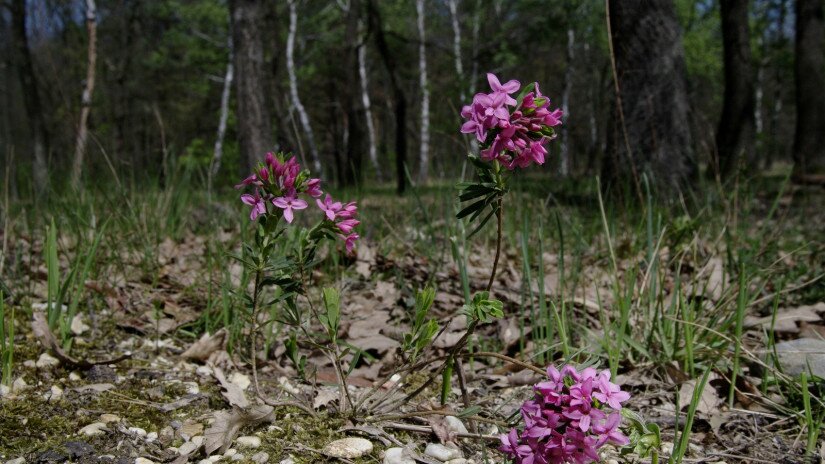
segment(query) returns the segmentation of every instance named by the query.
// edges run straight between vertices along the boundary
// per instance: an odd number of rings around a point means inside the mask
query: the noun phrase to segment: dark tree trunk
[[[17,64],[25,108],[30,129],[30,136],[32,141],[33,163],[33,178],[36,184],[36,190],[41,193],[47,186],[48,178],[47,155],[49,151],[48,139],[42,107],[29,47],[26,26],[26,0],[13,0],[10,6],[12,21],[12,35],[16,50]]]
[[[795,51],[796,57],[795,70],[797,121],[794,143],[795,176],[800,177],[808,175],[825,173],[825,92],[825,23],[823,19],[823,0],[796,0],[796,38]]]
[[[360,4],[359,0],[350,0],[346,23],[346,47],[344,59],[344,72],[346,76],[346,82],[342,89],[343,103],[346,115],[347,138],[345,163],[341,179],[343,185],[357,185],[361,179],[362,168],[364,131],[365,119],[364,109],[360,100],[359,88],[355,83],[359,82],[358,47],[362,46],[359,39],[359,28]]]
[[[639,193],[641,173],[647,172],[659,186],[671,190],[679,189],[695,176],[696,165],[691,146],[691,135],[689,130],[687,89],[681,31],[672,0],[622,0],[609,2],[609,22],[615,58],[616,76],[618,91],[612,127],[610,131],[608,154],[603,167],[603,177],[609,182],[631,180]]]
[[[261,26],[265,11],[263,2],[259,0],[231,0],[230,5],[232,34],[235,54],[234,59],[238,133],[242,160],[246,160],[247,168],[251,169],[272,147],[271,125],[270,116],[265,93],[266,83],[264,71],[264,52]]]
[[[754,82],[751,63],[750,35],[748,17],[748,0],[721,0],[721,12],[724,54],[724,70],[725,84],[724,101],[721,119],[719,123],[716,139],[719,172],[723,177],[727,177],[741,166],[745,168],[755,166],[755,122],[754,118],[755,100]]]
[[[393,107],[395,112],[395,152],[396,162],[397,192],[400,196],[405,192],[406,186],[407,145],[406,138],[406,121],[407,103],[397,75],[396,66],[393,55],[390,51],[384,33],[380,12],[375,0],[368,0],[369,22],[371,32],[375,34],[376,47],[388,73],[392,90]]]

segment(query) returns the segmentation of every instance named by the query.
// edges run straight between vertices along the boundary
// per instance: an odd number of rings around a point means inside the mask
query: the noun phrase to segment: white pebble
[[[129,427],[128,430],[131,433],[139,437],[145,437],[148,435],[147,434],[146,430],[138,427]]]
[[[429,443],[424,451],[426,455],[437,459],[443,461],[447,461],[453,459],[461,458],[462,454],[460,450],[456,448],[452,448],[439,444],[433,443]]]
[[[253,448],[257,448],[261,446],[261,438],[256,436],[242,436],[237,438],[236,442],[238,446],[242,447]]]
[[[105,424],[101,422],[94,422],[80,429],[79,433],[83,435],[90,436],[104,435],[106,429]]]
[[[53,357],[47,353],[42,353],[35,364],[39,368],[47,368],[59,365],[59,360]]]
[[[323,449],[325,453],[334,457],[341,458],[357,458],[369,453],[373,450],[373,445],[370,441],[363,438],[355,437],[351,437],[347,438],[341,439],[328,443]]]
[[[446,416],[445,421],[448,427],[452,432],[457,433],[461,433],[465,434],[469,433],[467,428],[459,418],[454,416]]]
[[[384,455],[383,464],[416,464],[415,460],[409,457],[404,455],[404,449],[399,447],[394,447],[386,450]]]

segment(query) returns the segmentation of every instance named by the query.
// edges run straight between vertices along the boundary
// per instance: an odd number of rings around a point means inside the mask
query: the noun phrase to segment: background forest
[[[742,167],[754,173],[794,159],[797,111],[795,79],[796,8],[807,9],[811,43],[801,48],[820,69],[810,77],[815,88],[822,78],[822,4],[815,1],[765,0],[725,2],[697,0],[616,5],[612,20],[618,79],[625,97],[623,115],[618,110],[603,1],[389,0],[236,2],[163,0],[153,1],[101,0],[92,3],[96,44],[90,49],[86,2],[62,0],[4,0],[0,18],[3,105],[0,138],[16,196],[30,191],[31,178],[40,186],[47,171],[57,185],[67,182],[72,168],[86,179],[109,178],[113,171],[135,183],[165,178],[170,170],[183,168],[205,182],[212,171],[222,187],[237,177],[258,154],[272,149],[295,152],[344,186],[368,179],[403,183],[405,165],[414,180],[452,178],[461,171],[469,140],[457,135],[460,107],[484,84],[486,71],[511,79],[541,82],[545,93],[565,112],[565,125],[553,150],[551,176],[630,175],[622,166],[690,177],[702,170],[726,176]],[[806,130],[822,142],[822,97],[814,95],[802,99],[815,107]],[[808,143],[815,166],[821,166],[823,143]],[[88,139],[77,145],[83,109],[87,110]],[[91,79],[93,85],[88,103],[81,98]],[[626,141],[638,160],[628,164]],[[657,137],[663,156],[648,148]],[[625,141],[620,119],[631,128]],[[90,50],[96,61],[89,77]]]

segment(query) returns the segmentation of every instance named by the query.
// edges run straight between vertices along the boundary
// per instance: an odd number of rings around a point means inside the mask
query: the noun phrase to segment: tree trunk
[[[466,104],[466,96],[463,67],[461,49],[461,32],[458,14],[458,6],[459,0],[447,0],[448,7],[450,12],[452,30],[453,32],[453,42],[454,64],[456,73],[456,77],[459,83],[459,99],[461,105]]]
[[[376,132],[374,124],[370,97],[366,58],[366,45],[362,43],[358,48],[358,64],[361,87],[361,91],[362,103],[364,107],[365,117],[367,126],[369,147],[368,148],[369,157],[377,179],[381,181],[383,177],[377,153],[377,147]]]
[[[227,42],[228,55],[227,64],[221,97],[219,122],[213,152],[213,156],[209,170],[207,183],[208,189],[211,193],[213,178],[217,175],[220,170],[223,152],[223,146],[228,119],[231,90],[234,73],[234,67],[233,65],[234,55],[232,39],[230,34]]]
[[[716,143],[719,162],[718,166],[720,174],[724,177],[728,177],[740,167],[754,166],[755,148],[754,144],[755,130],[754,112],[755,104],[754,82],[751,64],[750,36],[748,18],[748,0],[721,0],[722,31],[723,35],[725,87],[723,110],[716,137]]]
[[[241,155],[246,161],[246,170],[251,170],[272,146],[271,122],[265,92],[264,57],[261,23],[264,12],[262,1],[254,0],[230,0],[232,36],[235,54],[234,59],[238,128],[238,133]]]
[[[27,27],[26,0],[13,0],[10,6],[12,21],[12,33],[17,54],[17,66],[22,89],[24,104],[30,127],[33,152],[33,176],[36,191],[40,193],[44,192],[48,186],[49,176],[47,162],[47,154],[49,150],[47,132],[28,42]]]
[[[665,189],[677,190],[696,174],[696,165],[691,146],[691,136],[689,130],[687,89],[681,31],[672,0],[628,0],[614,1],[606,0],[609,17],[610,38],[615,58],[616,116],[612,120],[614,125],[610,133],[608,155],[603,167],[604,178],[609,182],[624,179],[630,174],[639,194],[641,173],[648,172],[656,183]]]
[[[297,9],[296,0],[289,0],[289,27],[287,43],[286,61],[289,78],[290,88],[290,93],[293,105],[298,113],[300,122],[306,138],[316,175],[321,175],[322,168],[316,144],[315,138],[308,115],[299,97],[298,86],[296,71],[294,60],[294,53],[295,41],[297,33]]]
[[[764,166],[766,170],[770,168],[775,158],[781,155],[784,147],[783,144],[777,143],[779,118],[782,113],[783,102],[782,97],[784,86],[779,84],[781,81],[782,67],[778,65],[774,65],[774,76],[773,109],[770,115],[767,141],[766,145],[767,147]],[[774,54],[785,48],[787,40],[785,34],[785,22],[787,14],[787,0],[779,0],[777,7],[778,11],[777,16],[776,37],[773,44]]]
[[[809,175],[825,173],[825,92],[825,27],[823,16],[823,0],[797,0],[796,5],[795,82],[796,86],[797,121],[794,143],[794,173],[799,179]]]
[[[424,21],[425,9],[424,0],[416,0],[417,21],[419,37],[419,81],[421,96],[420,148],[419,159],[419,169],[418,178],[419,182],[426,182],[429,171],[429,140],[430,136],[429,101],[429,93],[427,73],[427,67],[425,37],[425,25]]]
[[[572,88],[572,75],[574,58],[575,34],[574,29],[570,28],[567,31],[566,64],[564,78],[564,86],[562,96],[562,112],[565,118],[569,118],[569,101]],[[570,169],[570,138],[568,124],[564,124],[561,128],[560,159],[560,174],[568,177]]]
[[[368,0],[369,18],[370,28],[374,33],[377,48],[389,76],[392,92],[393,107],[395,111],[395,148],[397,191],[400,196],[406,191],[406,180],[405,173],[407,158],[406,127],[406,98],[399,83],[394,58],[389,49],[383,29],[383,25],[378,7],[375,0]]]
[[[88,130],[88,120],[90,112],[95,82],[95,78],[97,54],[97,33],[96,6],[94,0],[86,0],[86,23],[89,43],[88,44],[88,55],[86,80],[81,102],[81,112],[80,121],[77,133],[75,155],[72,170],[72,184],[76,189],[79,185],[87,146]]]
[[[344,162],[342,180],[343,185],[356,185],[361,182],[362,168],[363,128],[365,118],[363,108],[360,108],[361,98],[353,84],[360,79],[358,50],[359,44],[360,1],[356,0],[350,0],[347,12],[345,37],[346,49],[344,55],[343,71],[346,78],[346,83],[342,88],[342,103],[346,114],[345,143],[346,156]]]

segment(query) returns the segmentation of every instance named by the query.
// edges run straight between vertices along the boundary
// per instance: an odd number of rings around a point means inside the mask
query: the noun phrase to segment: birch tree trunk
[[[362,43],[358,49],[358,62],[362,102],[364,108],[368,133],[368,151],[370,160],[373,168],[379,181],[383,180],[383,177],[377,154],[377,144],[375,128],[373,119],[369,89],[366,58],[366,46]]]
[[[421,182],[426,182],[429,171],[429,140],[430,136],[429,101],[429,93],[427,73],[427,67],[425,37],[425,25],[424,21],[425,9],[424,0],[416,0],[417,20],[419,39],[419,81],[421,93],[421,108],[420,141],[419,168],[418,180]]]
[[[450,12],[452,29],[453,31],[453,42],[454,64],[456,72],[456,77],[459,82],[459,92],[460,104],[462,105],[466,104],[466,97],[463,66],[461,51],[461,32],[458,14],[458,6],[459,0],[447,0],[448,7]]]
[[[82,96],[80,121],[77,134],[74,160],[72,170],[72,175],[71,180],[73,187],[77,188],[79,186],[87,144],[88,132],[88,121],[90,113],[95,81],[97,53],[96,47],[97,37],[96,4],[94,0],[86,0],[86,22],[88,37],[88,55],[86,81]]]
[[[570,28],[567,31],[566,63],[567,61],[564,77],[564,84],[562,98],[562,111],[565,118],[569,119],[569,104],[570,94],[572,90],[572,75],[574,55],[575,37],[574,29]],[[560,158],[560,174],[563,176],[568,176],[570,171],[570,139],[569,135],[568,124],[563,124],[561,128]]]
[[[211,193],[213,177],[218,174],[221,164],[223,152],[223,147],[227,124],[232,83],[234,75],[234,64],[233,66],[234,55],[232,39],[230,33],[227,43],[228,53],[228,57],[226,70],[223,82],[223,87],[221,97],[221,101],[219,121],[213,153],[213,156],[208,174],[208,179],[207,183],[208,189]]]
[[[314,135],[308,115],[299,97],[297,77],[294,60],[294,55],[295,41],[297,33],[297,0],[288,0],[289,8],[289,26],[287,42],[286,61],[288,74],[289,78],[290,92],[292,103],[298,113],[301,125],[307,139],[307,142],[312,160],[314,170],[317,176],[321,174],[322,168],[316,144]]]
[[[15,45],[18,71],[21,84],[25,109],[31,132],[33,157],[33,175],[36,192],[41,193],[46,191],[49,179],[47,161],[47,154],[49,150],[48,138],[38,89],[28,42],[27,27],[26,0],[14,0],[10,6],[12,21],[12,34]]]

